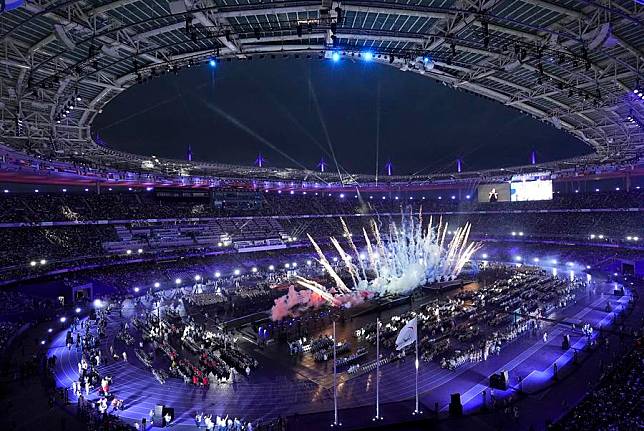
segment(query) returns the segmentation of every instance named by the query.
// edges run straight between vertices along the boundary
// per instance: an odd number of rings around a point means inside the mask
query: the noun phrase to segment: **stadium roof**
[[[436,0],[405,2],[375,1],[263,1],[203,0],[31,1],[11,0],[6,4],[20,6],[0,14],[0,140],[6,145],[49,158],[97,164],[113,168],[139,170],[147,163],[146,169],[192,175],[261,175],[261,169],[210,163],[192,163],[155,159],[114,151],[95,144],[90,133],[91,122],[108,101],[132,85],[209,59],[248,61],[254,57],[290,55],[314,59],[330,57],[335,51],[341,59],[373,54],[373,61],[438,80],[453,88],[478,94],[515,108],[573,134],[594,148],[597,160],[623,161],[640,157],[644,149],[644,101],[633,90],[644,89],[642,70],[644,63],[644,7],[631,0],[614,0],[608,3],[592,0]],[[295,170],[266,171],[267,178],[297,176]]]

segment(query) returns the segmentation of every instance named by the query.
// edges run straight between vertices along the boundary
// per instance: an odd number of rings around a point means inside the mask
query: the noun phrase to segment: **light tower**
[[[186,155],[186,159],[189,161],[192,161],[192,153],[191,146],[189,143],[188,148]]]
[[[392,174],[393,166],[391,161],[388,161],[385,166],[387,173],[388,176],[391,176]]]

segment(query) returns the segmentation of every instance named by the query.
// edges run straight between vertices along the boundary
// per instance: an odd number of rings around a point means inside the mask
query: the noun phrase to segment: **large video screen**
[[[552,200],[553,196],[552,180],[536,180],[532,181],[511,182],[511,201],[527,201],[548,200]]]
[[[482,184],[478,186],[478,202],[507,202],[511,200],[511,192],[509,183],[497,183],[495,184]]]

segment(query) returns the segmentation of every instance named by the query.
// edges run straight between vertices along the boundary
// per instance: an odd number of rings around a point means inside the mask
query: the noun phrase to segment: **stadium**
[[[642,428],[642,290],[644,283],[644,6],[639,0],[423,0],[415,2],[372,1],[88,0],[0,0],[0,428],[4,430],[294,430],[632,430]]]

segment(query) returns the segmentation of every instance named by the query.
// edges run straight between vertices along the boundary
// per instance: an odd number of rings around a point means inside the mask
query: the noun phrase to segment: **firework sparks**
[[[350,288],[324,254],[314,239],[309,235],[309,239],[318,255],[319,262],[332,279],[337,293],[314,281],[298,276],[296,282],[301,286],[315,293],[332,305],[336,306],[356,304],[369,297],[388,294],[407,295],[417,288],[428,283],[453,280],[460,274],[464,266],[482,244],[469,241],[471,226],[468,222],[454,231],[448,231],[452,239],[447,238],[448,224],[442,222],[442,217],[435,225],[431,216],[427,228],[423,229],[422,210],[418,217],[403,214],[399,225],[393,222],[388,225],[388,235],[383,235],[375,221],[371,220],[371,237],[364,227],[363,234],[367,255],[365,259],[361,257],[345,222],[341,219],[343,234],[349,245],[346,250],[335,237],[330,238],[331,243],[339,255],[340,261],[351,278],[353,286]]]

